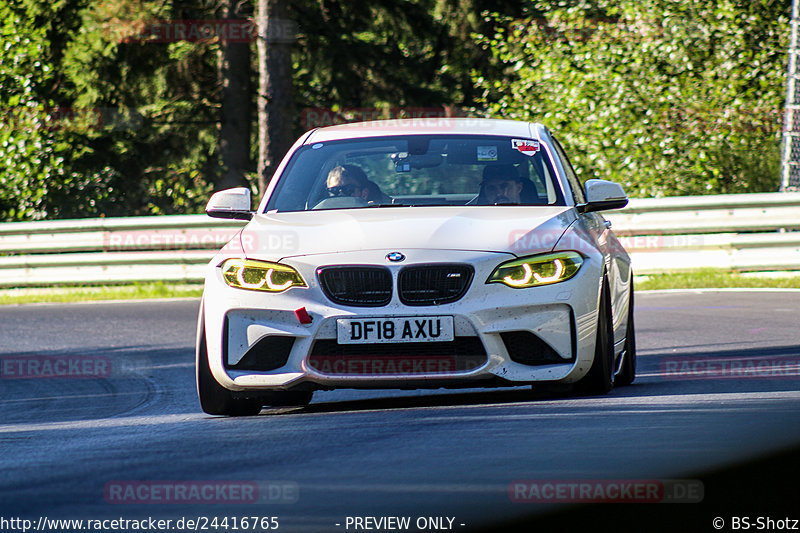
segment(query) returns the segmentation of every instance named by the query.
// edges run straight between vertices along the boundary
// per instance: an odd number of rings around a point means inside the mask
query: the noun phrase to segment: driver
[[[488,204],[520,204],[524,183],[516,167],[510,164],[502,164],[487,166],[483,172],[483,178],[481,185],[480,199],[479,203]]]
[[[353,165],[341,165],[332,169],[328,174],[326,183],[327,191],[329,197],[336,197],[345,196],[358,197],[367,202],[369,195],[368,184],[368,180],[366,175],[362,169]]]
[[[342,165],[336,167],[329,172],[326,183],[327,191],[329,197],[347,196],[357,197],[363,199],[371,205],[392,204],[392,198],[382,192],[377,184],[369,180],[362,169],[354,165]]]

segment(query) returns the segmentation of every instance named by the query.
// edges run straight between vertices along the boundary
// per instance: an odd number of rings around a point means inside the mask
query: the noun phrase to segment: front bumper
[[[449,386],[519,385],[540,382],[575,382],[588,372],[593,360],[601,259],[589,256],[578,274],[566,282],[526,289],[513,289],[500,284],[484,283],[495,267],[513,256],[502,253],[459,251],[404,250],[408,260],[399,265],[386,265],[385,255],[393,250],[374,250],[348,253],[294,257],[281,261],[299,270],[310,287],[290,289],[277,295],[232,288],[225,284],[218,266],[225,257],[218,257],[209,264],[204,294],[204,326],[210,370],[220,385],[234,391],[345,388],[423,388]],[[459,301],[437,306],[406,306],[395,293],[388,304],[380,307],[362,307],[335,305],[324,295],[315,272],[319,266],[349,264],[386,266],[390,269],[395,287],[401,267],[432,263],[468,263],[476,270],[469,289]],[[336,319],[343,318],[421,317],[452,316],[456,343],[450,347],[440,343],[377,345],[336,345]],[[313,321],[303,325],[294,311],[304,307]],[[526,354],[547,354],[537,360],[526,359]]]

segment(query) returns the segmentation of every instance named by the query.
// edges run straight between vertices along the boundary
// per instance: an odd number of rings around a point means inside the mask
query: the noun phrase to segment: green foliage
[[[213,41],[160,43],[142,39],[140,33],[147,23],[176,19],[207,19],[213,16],[210,10],[196,4],[187,12],[179,1],[169,5],[153,1],[104,0],[90,3],[80,12],[81,20],[80,29],[66,45],[62,67],[71,87],[65,94],[80,108],[98,109],[109,119],[95,135],[94,145],[103,147],[109,163],[119,171],[126,186],[120,207],[130,214],[169,214],[201,211],[219,171],[216,146],[217,105],[215,101],[218,84],[216,68],[217,43]]]
[[[40,32],[17,34],[17,26],[23,24],[22,17],[0,4],[0,16],[2,21],[0,47],[0,107],[3,111],[0,132],[0,163],[3,169],[0,175],[0,214],[4,219],[25,218],[34,218],[38,215],[37,208],[41,203],[46,191],[38,188],[30,189],[28,179],[37,180],[57,171],[40,153],[43,147],[53,143],[46,135],[23,135],[22,132],[39,133],[46,120],[43,104],[38,101],[34,88],[50,67],[34,59],[44,52]],[[32,71],[35,76],[27,76]]]
[[[110,0],[101,2],[28,0],[0,0],[2,35],[0,50],[0,107],[6,110],[0,135],[0,219],[15,220],[198,212],[206,202],[218,165],[216,158],[216,107],[212,100],[216,85],[215,44],[187,43],[156,44],[124,41],[145,20],[164,20],[157,3]]]
[[[344,0],[299,0],[286,5],[299,30],[293,48],[295,109],[472,108],[476,113],[542,121],[553,129],[567,146],[584,178],[595,175],[620,181],[632,196],[765,191],[776,189],[779,173],[779,152],[790,0],[527,0],[380,0],[367,4]],[[221,88],[218,40],[154,42],[136,38],[146,22],[219,19],[222,4],[215,0],[0,0],[0,217],[4,220],[199,212],[223,173],[218,150]],[[252,12],[253,1],[243,0],[243,12]],[[302,130],[299,112],[294,118],[298,135]],[[255,127],[250,152],[256,154]]]
[[[514,20],[496,17],[505,27],[480,41],[506,69],[503,77],[491,79],[475,72],[475,80],[484,90],[483,102],[493,115],[544,122],[562,139],[583,179],[594,176],[619,181],[631,196],[651,196],[769,191],[777,189],[780,172],[780,139],[789,29],[789,0],[756,0],[744,3],[733,0],[606,0],[567,2],[533,0],[529,17]]]
[[[60,122],[53,121],[58,109],[54,102],[46,97],[46,88],[53,78],[53,68],[48,62],[49,52],[46,28],[32,24],[34,18],[19,5],[0,4],[1,35],[0,58],[0,107],[4,110],[0,135],[0,219],[11,220],[41,219],[46,217],[99,215],[104,212],[104,205],[114,190],[115,172],[107,167],[99,167],[90,172],[77,172],[74,163],[91,154],[81,131],[86,129],[86,117],[66,115]]]
[[[507,16],[522,15],[518,2],[513,0],[379,0],[365,4],[348,0],[312,0],[291,3],[291,17],[299,23],[300,33],[294,51],[294,61],[297,108],[316,107],[329,109],[360,108],[375,110],[380,117],[384,108],[413,108],[472,107],[477,92],[470,75],[473,69],[493,74],[493,61],[471,37],[475,33],[492,31],[496,21],[482,18],[479,14],[489,9]]]
[[[178,0],[0,0],[3,28],[3,72],[10,76],[0,91],[1,105],[17,110],[13,132],[3,131],[5,167],[0,185],[0,220],[179,213],[200,211],[213,185],[222,177],[218,147],[221,87],[218,40],[159,42],[139,38],[146,23],[175,20],[217,20],[221,15],[219,2]],[[491,63],[469,36],[476,31],[488,31],[490,25],[476,14],[489,6],[508,14],[519,14],[510,0],[498,3],[485,0],[380,0],[367,6],[346,0],[291,2],[289,16],[300,26],[294,47],[296,108],[314,107],[375,109],[397,107],[436,108],[471,105],[474,91],[469,69]],[[298,116],[293,116],[298,134],[303,130]],[[243,12],[252,12],[252,2],[244,2]],[[250,151],[255,156],[256,140],[252,138]],[[253,100],[255,93],[241,96]]]

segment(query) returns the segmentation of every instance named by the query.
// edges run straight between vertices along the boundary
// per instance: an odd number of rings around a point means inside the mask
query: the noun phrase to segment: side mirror
[[[586,204],[580,204],[576,206],[579,212],[590,212],[622,208],[627,205],[628,199],[623,189],[619,184],[605,180],[595,179],[588,179],[585,184],[585,188]]]
[[[217,218],[247,220],[252,219],[253,214],[250,209],[251,203],[251,194],[249,189],[245,187],[238,187],[217,192],[212,195],[206,207],[206,213],[211,217]]]

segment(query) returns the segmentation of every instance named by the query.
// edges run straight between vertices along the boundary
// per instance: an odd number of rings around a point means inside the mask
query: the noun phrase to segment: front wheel
[[[256,415],[261,411],[262,403],[260,399],[250,398],[235,398],[231,391],[221,386],[211,374],[208,358],[202,306],[198,324],[196,359],[196,383],[198,396],[202,410],[210,415],[249,416]]]
[[[614,387],[614,356],[613,333],[611,315],[611,306],[608,282],[604,277],[601,292],[598,312],[597,331],[593,364],[586,376],[576,383],[575,389],[579,394],[596,395],[606,394]]]

